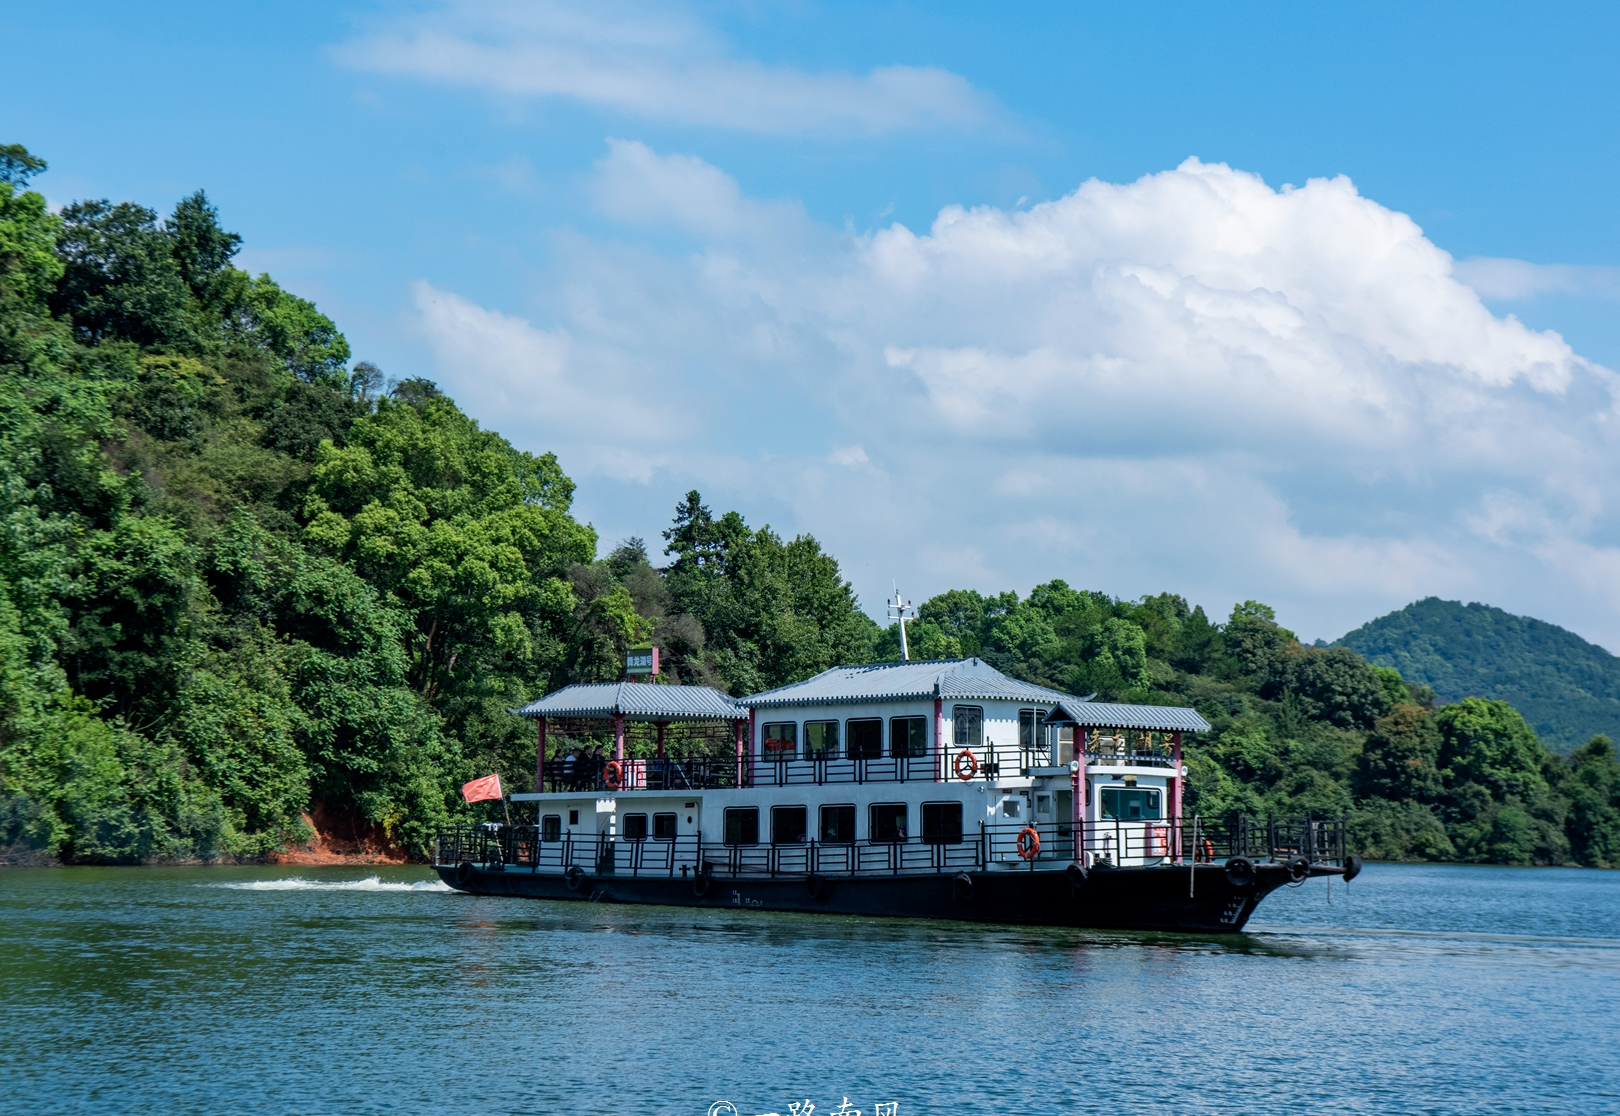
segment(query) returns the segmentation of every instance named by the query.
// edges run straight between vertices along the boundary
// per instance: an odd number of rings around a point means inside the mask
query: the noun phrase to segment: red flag
[[[503,795],[499,774],[492,774],[471,781],[463,785],[461,792],[466,803],[488,800],[501,800]]]

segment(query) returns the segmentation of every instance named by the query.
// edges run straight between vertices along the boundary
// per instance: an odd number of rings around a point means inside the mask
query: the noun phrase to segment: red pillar
[[[536,792],[544,792],[544,770],[546,746],[547,725],[546,718],[542,716],[537,718],[537,748],[536,771]]]
[[[667,722],[659,722],[656,726],[657,735],[656,740],[656,752],[657,758],[661,759],[665,758],[665,731],[667,726]]]
[[[1181,822],[1183,810],[1183,780],[1181,775],[1182,761],[1182,733],[1178,731],[1172,735],[1172,760],[1173,774],[1169,781],[1170,814],[1176,823],[1174,827],[1178,836],[1178,845],[1184,844],[1180,839]],[[1178,848],[1178,856],[1183,852]]]
[[[1086,729],[1077,724],[1074,730],[1074,762],[1076,766],[1072,775],[1072,810],[1071,829],[1074,842],[1074,860],[1085,867],[1085,794],[1087,775],[1085,745]]]
[[[739,788],[743,786],[744,770],[744,741],[746,720],[738,719],[734,721],[735,734],[736,780],[735,785]]]
[[[615,730],[615,759],[622,762],[624,758],[625,743],[624,714],[615,714],[614,720]]]
[[[942,699],[936,698],[934,704],[934,729],[935,781],[941,782],[945,781],[945,749],[942,738],[943,730]]]
[[[759,746],[756,719],[757,711],[750,706],[747,727],[747,746],[746,750],[749,760],[747,775],[748,786],[753,787],[752,777],[753,773],[752,758]]]

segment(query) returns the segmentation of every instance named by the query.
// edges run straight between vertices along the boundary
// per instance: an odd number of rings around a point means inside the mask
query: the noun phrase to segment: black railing
[[[1010,868],[1054,868],[1074,860],[1073,827],[1065,821],[1030,825],[985,824],[954,839],[914,837],[888,841],[764,843],[733,845],[707,841],[695,834],[668,839],[563,833],[546,841],[539,826],[491,824],[440,828],[435,847],[435,864],[448,866],[464,862],[561,873],[576,866],[592,874],[688,876],[697,871],[731,878],[821,875],[890,874]],[[1237,855],[1260,861],[1285,861],[1301,855],[1314,864],[1343,864],[1346,851],[1343,819],[1254,819],[1239,817],[1222,822],[1108,819],[1086,824],[1084,848],[1088,865],[1121,867],[1190,862],[1222,862]]]

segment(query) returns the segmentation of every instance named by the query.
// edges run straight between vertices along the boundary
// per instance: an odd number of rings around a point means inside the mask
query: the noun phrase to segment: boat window
[[[804,843],[807,839],[807,808],[803,806],[777,806],[771,808],[771,839],[773,844],[793,844]]]
[[[541,827],[541,841],[554,842],[561,840],[561,820],[560,815],[546,815],[542,818]]]
[[[1002,811],[1004,816],[1011,818],[1017,818],[1021,816],[1021,804],[1022,800],[1019,798],[1008,798],[1003,800],[1002,805]]]
[[[810,759],[835,759],[838,755],[838,721],[823,721],[821,722],[805,722],[805,735],[806,757]]]
[[[854,805],[829,805],[820,807],[820,841],[828,843],[851,843],[855,841],[855,827],[856,809]]]
[[[797,725],[794,721],[784,723],[768,723],[763,726],[763,750],[767,759],[787,760],[795,758],[797,747]]]
[[[636,813],[634,814],[626,814],[623,819],[623,835],[626,840],[645,840],[648,835],[648,815],[644,813]]]
[[[870,805],[869,830],[869,838],[872,843],[892,843],[905,842],[907,835],[907,806],[903,803],[878,803]]]
[[[1103,787],[1101,791],[1102,818],[1127,820],[1160,819],[1160,790],[1116,787]]]
[[[666,840],[674,840],[677,835],[677,815],[673,813],[655,813],[653,817],[653,835],[655,839]]]
[[[892,719],[890,723],[891,743],[891,755],[898,757],[921,757],[926,755],[928,750],[926,717],[902,717]]]
[[[981,707],[975,706],[955,705],[953,709],[953,723],[954,745],[959,748],[977,748],[983,745],[983,711]]]
[[[963,803],[957,802],[922,803],[922,841],[932,844],[957,844],[963,841]]]
[[[579,812],[576,808],[569,811],[569,825],[574,826],[579,824]]]
[[[759,843],[759,813],[757,807],[726,808],[724,815],[724,843],[730,845],[750,845]]]
[[[1050,817],[1052,813],[1052,796],[1048,794],[1037,794],[1035,797],[1035,810],[1037,817]]]
[[[1025,751],[1032,750],[1036,747],[1037,739],[1037,710],[1026,709],[1019,712],[1019,740],[1020,748]]]
[[[880,718],[852,719],[847,722],[847,735],[848,757],[852,759],[873,759],[880,758],[882,754],[882,722]]]

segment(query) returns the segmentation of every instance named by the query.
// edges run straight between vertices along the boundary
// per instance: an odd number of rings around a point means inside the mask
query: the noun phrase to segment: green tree
[[[1429,712],[1408,702],[1393,706],[1389,713],[1377,720],[1363,747],[1358,775],[1359,790],[1363,796],[1397,801],[1412,800],[1422,803],[1434,802],[1441,797],[1443,790],[1438,763],[1441,746],[1440,732]]]

